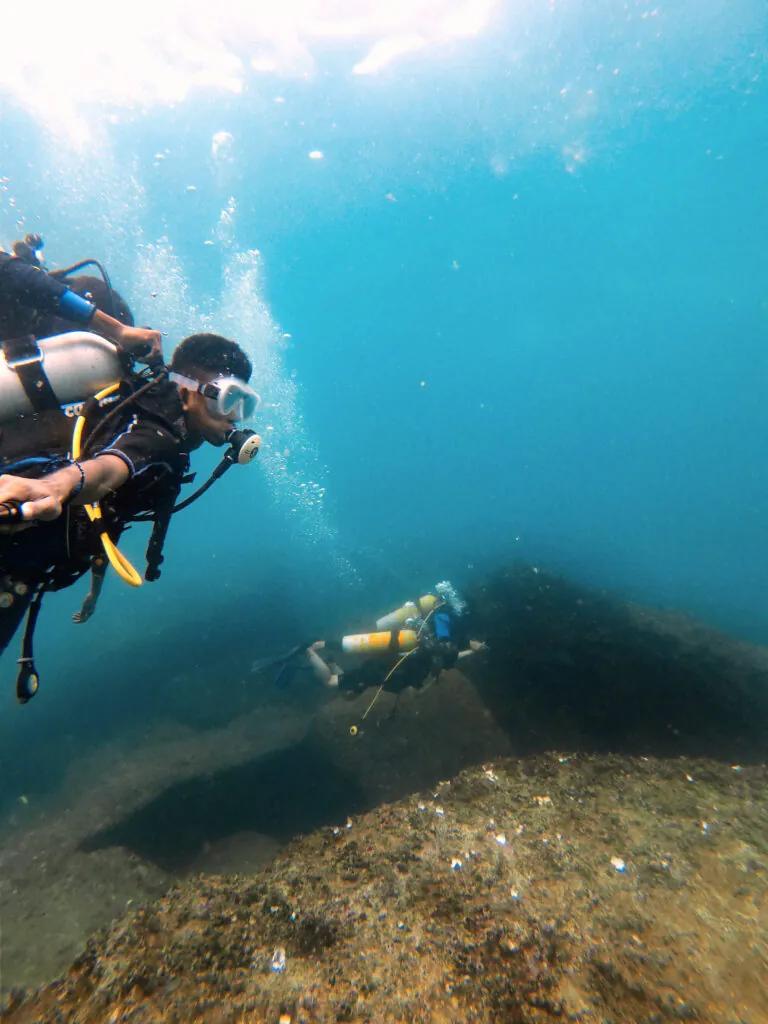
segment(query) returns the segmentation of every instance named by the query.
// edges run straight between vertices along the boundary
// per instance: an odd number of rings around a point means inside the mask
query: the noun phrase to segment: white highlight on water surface
[[[500,0],[283,0],[279,5],[267,0],[219,0],[214,4],[189,4],[187,0],[81,0],[75,9],[56,0],[39,0],[34,4],[6,4],[0,41],[0,88],[48,124],[83,142],[89,135],[89,110],[95,108],[136,108],[179,103],[200,88],[241,94],[249,72],[308,77],[316,71],[317,53],[323,44],[342,40],[350,44],[350,70],[359,75],[376,73],[407,52],[481,34]]]
[[[232,149],[234,145],[234,137],[229,131],[218,131],[212,135],[211,149],[214,160],[232,160]]]

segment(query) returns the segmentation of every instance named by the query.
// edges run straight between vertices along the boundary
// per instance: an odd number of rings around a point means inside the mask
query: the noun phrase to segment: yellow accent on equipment
[[[349,635],[342,637],[342,649],[345,653],[356,654],[365,654],[386,653],[387,651],[408,652],[416,648],[418,641],[418,633],[414,630],[401,630],[397,635],[397,646],[393,646],[393,636],[391,631]]]
[[[120,578],[126,583],[134,587],[141,586],[143,582],[142,577],[131,563],[119,550],[109,536],[106,530],[102,530],[99,535],[106,557]],[[81,414],[76,418],[72,441],[72,459],[77,461],[81,455],[82,436],[85,425],[85,417]],[[91,522],[95,524],[102,519],[102,511],[97,501],[83,505]],[[99,391],[94,397],[98,403],[113,393],[121,386],[119,381]]]
[[[391,630],[405,625],[408,619],[415,618],[433,611],[439,602],[439,598],[432,594],[426,594],[419,598],[418,602],[409,601],[399,608],[378,619],[376,623],[377,630]]]
[[[400,666],[415,650],[415,648],[408,651],[400,658],[389,672],[375,694],[373,699],[364,713],[361,720],[365,719],[372,709],[389,680],[394,673]]]

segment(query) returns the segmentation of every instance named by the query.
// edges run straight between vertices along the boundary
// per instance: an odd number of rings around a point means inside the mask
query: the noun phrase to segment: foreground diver
[[[132,357],[144,361],[162,359],[160,332],[135,327],[130,310],[112,287],[105,269],[96,260],[85,260],[70,267],[48,273],[43,272],[39,251],[44,244],[38,235],[27,235],[24,240],[12,243],[13,255],[0,250],[0,336],[9,346],[5,358],[20,361],[33,358],[28,339],[44,337],[75,326],[92,331],[108,339]],[[70,274],[92,264],[97,266],[104,280],[83,276],[64,283]]]
[[[20,339],[29,344],[28,337],[38,340],[71,330],[73,325],[86,326],[112,341],[128,356],[149,364],[162,362],[161,338],[159,332],[146,329],[135,329],[135,321],[129,306],[113,286],[105,269],[98,260],[87,259],[49,274],[41,273],[44,268],[40,252],[44,244],[39,235],[27,234],[23,241],[15,241],[12,246],[13,257],[0,250],[0,336],[12,344]],[[102,588],[108,564],[107,559],[103,555],[92,558],[91,588],[80,609],[73,616],[74,623],[84,623],[92,616]],[[95,266],[102,277],[87,275],[71,276],[89,266]],[[9,599],[0,593],[0,604]]]
[[[0,605],[0,651],[5,649],[29,608],[17,686],[17,700],[25,704],[39,687],[32,653],[32,635],[43,593],[70,585],[92,567],[94,559],[104,556],[127,583],[139,586],[143,580],[115,545],[129,522],[152,521],[154,525],[147,552],[146,580],[159,579],[163,543],[171,516],[199,496],[234,463],[246,464],[257,452],[261,440],[251,430],[237,430],[237,423],[252,418],[259,398],[248,385],[252,370],[248,355],[234,342],[215,334],[193,334],[178,345],[169,367],[137,374],[127,367],[114,346],[93,334],[81,332],[39,341],[39,368],[54,399],[52,406],[36,411],[12,360],[0,360]],[[205,443],[230,447],[209,480],[185,501],[176,504],[183,483],[189,482],[189,453]],[[80,403],[73,404],[72,391],[80,389]]]
[[[344,636],[339,640],[322,640],[300,645],[271,663],[281,665],[275,680],[276,685],[285,684],[291,671],[305,658],[317,679],[329,687],[348,693],[359,693],[371,686],[378,686],[377,696],[385,688],[399,693],[408,686],[424,688],[439,679],[440,673],[453,667],[457,661],[485,649],[485,643],[469,638],[467,630],[468,606],[448,581],[436,584],[434,591],[380,618],[376,623],[376,632]],[[363,660],[356,667],[346,670],[339,666],[339,655],[363,655]]]

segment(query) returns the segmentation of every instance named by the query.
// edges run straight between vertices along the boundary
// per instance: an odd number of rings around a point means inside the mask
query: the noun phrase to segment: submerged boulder
[[[588,1024],[705,1020],[710,1024],[767,1020],[765,907],[768,896],[768,777],[765,770],[692,759],[661,760],[579,755],[543,755],[525,759],[505,759],[463,772],[450,782],[294,841],[261,873],[248,877],[196,878],[94,938],[63,979],[32,994],[11,993],[3,1018],[9,1024],[49,1021],[101,1024],[106,1021],[226,1022],[255,1021],[312,1024],[338,1022],[582,1022]]]

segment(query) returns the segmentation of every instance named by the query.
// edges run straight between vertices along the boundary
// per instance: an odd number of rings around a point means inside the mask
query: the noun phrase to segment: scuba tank
[[[396,629],[406,624],[408,620],[421,618],[434,609],[439,602],[439,598],[432,594],[428,594],[419,598],[418,602],[409,601],[394,611],[376,620],[376,629],[381,630],[389,630]]]
[[[414,650],[418,645],[418,633],[414,630],[389,631],[351,635],[343,636],[341,645],[344,652],[353,654],[382,653],[389,651],[398,652],[408,652]]]
[[[115,345],[92,332],[76,331],[36,341],[30,337],[28,347],[21,353],[11,350],[9,342],[3,342],[3,356],[0,360],[0,424],[9,423],[18,417],[38,412],[23,381],[24,370],[32,364],[38,364],[41,372],[47,380],[59,406],[83,402],[95,392],[122,379],[127,368]]]

